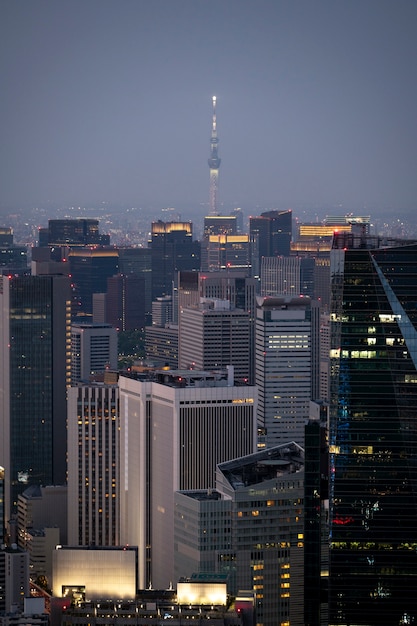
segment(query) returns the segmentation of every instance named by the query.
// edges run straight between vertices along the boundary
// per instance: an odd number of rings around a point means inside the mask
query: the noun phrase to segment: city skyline
[[[203,3],[126,1],[119,3],[75,0],[70,3],[17,3],[7,0],[2,4],[0,63],[3,91],[0,112],[3,141],[0,153],[3,191],[0,201],[0,217],[23,207],[59,205],[99,206],[101,202],[134,206],[171,206],[191,212],[209,201],[209,174],[206,162],[210,155],[211,99],[216,96],[222,164],[219,180],[219,208],[238,206],[245,208],[340,207],[340,212],[412,211],[416,201],[417,130],[415,115],[417,88],[412,78],[417,57],[416,4],[410,0],[396,2],[368,0],[364,3],[332,2],[239,1]]]

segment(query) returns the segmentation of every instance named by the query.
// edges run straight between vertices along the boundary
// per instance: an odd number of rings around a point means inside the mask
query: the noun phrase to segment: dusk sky
[[[2,0],[0,7],[0,75],[1,81],[0,212],[46,204],[93,206],[104,201],[120,206],[193,207],[208,202],[212,94],[217,96],[220,168],[219,199],[225,210],[239,206],[245,208],[343,207],[345,211],[416,210],[417,196],[417,1],[409,0]]]

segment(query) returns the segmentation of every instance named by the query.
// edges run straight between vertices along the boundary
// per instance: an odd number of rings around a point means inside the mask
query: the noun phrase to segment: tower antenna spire
[[[208,159],[208,163],[210,171],[210,198],[209,196],[210,212],[211,215],[218,215],[218,177],[221,160],[218,156],[217,118],[216,111],[217,98],[213,95],[212,100],[212,125],[210,147],[211,147],[210,158]]]

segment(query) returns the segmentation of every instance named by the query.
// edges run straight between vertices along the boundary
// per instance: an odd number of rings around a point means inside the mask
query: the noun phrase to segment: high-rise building
[[[175,550],[174,554],[175,580],[183,578],[189,578],[194,575],[226,573],[225,563],[234,564],[232,548],[232,531],[233,525],[231,500],[222,498],[220,493],[215,489],[203,490],[181,491],[175,492],[174,532],[174,542]],[[235,589],[235,579],[233,566],[227,572],[228,591],[231,595]],[[230,556],[227,562],[225,558],[226,553]],[[222,566],[220,572],[219,562]]]
[[[73,316],[92,318],[93,310],[93,293],[105,293],[107,290],[107,279],[112,276],[118,274],[118,250],[111,247],[103,247],[79,248],[75,247],[70,249],[68,257],[72,279],[74,284],[75,294],[77,299],[74,308]]]
[[[209,235],[203,244],[206,246],[204,258],[202,255],[201,269],[204,271],[226,271],[230,272],[239,271],[243,271],[251,276],[251,246],[248,234],[228,235],[221,235]]]
[[[417,622],[416,574],[417,570],[417,313],[417,243],[342,233],[334,239],[332,255],[331,369],[330,435],[330,535],[329,624],[352,624],[372,626],[379,624],[412,624]]]
[[[248,381],[250,374],[250,352],[248,348],[250,337],[250,321],[249,314],[241,309],[234,309],[228,300],[209,300],[203,299],[198,307],[187,307],[180,310],[179,329],[179,367],[208,371],[218,369],[224,369],[229,365],[234,367],[236,379]]]
[[[75,546],[119,546],[119,470],[119,394],[117,385],[100,384],[80,385],[68,389],[68,544]]]
[[[151,249],[147,248],[119,247],[119,272],[124,275],[132,275],[145,280],[144,303],[145,309],[146,323],[150,323],[152,295],[152,266]]]
[[[237,216],[235,215],[223,216],[225,215],[212,215],[204,217],[204,237],[207,238],[212,235],[237,235]]]
[[[318,303],[303,297],[280,296],[272,297],[258,298],[255,345],[256,353],[256,381],[259,391],[258,418],[259,425],[266,430],[265,444],[269,446],[281,444],[291,439],[303,446],[305,425],[309,415],[310,400],[319,398],[320,390],[320,352],[319,348],[320,310]]]
[[[172,296],[168,295],[167,296],[159,297],[152,303],[152,325],[162,327],[172,322],[173,320],[173,307]]]
[[[0,227],[0,272],[4,274],[6,270],[12,270],[13,273],[18,272],[20,273],[27,269],[27,250],[25,246],[17,245],[13,243],[13,233],[11,228]]]
[[[301,264],[301,259],[297,257],[287,257],[277,256],[275,257],[262,257],[260,278],[261,276],[261,296],[273,296],[284,295],[299,296],[301,293],[301,276],[300,272]]]
[[[110,239],[109,235],[103,235],[99,233],[99,222],[97,219],[83,218],[78,219],[52,219],[48,220],[48,227],[40,229],[39,234],[39,246],[43,247],[48,246],[69,246],[110,245]]]
[[[71,329],[71,384],[74,385],[81,381],[87,382],[91,375],[104,372],[106,370],[117,370],[118,362],[118,344],[117,331],[109,324],[72,324]]]
[[[154,325],[145,327],[145,347],[146,359],[158,367],[164,366],[168,366],[172,369],[178,369],[178,326],[173,324],[167,324],[163,326]]]
[[[221,160],[218,155],[217,117],[216,110],[216,106],[217,100],[216,96],[212,96],[212,123],[210,147],[211,149],[210,154],[210,158],[208,159],[208,163],[210,171],[210,191],[209,202],[210,214],[214,216],[218,214],[218,179]]]
[[[253,276],[260,277],[261,257],[286,256],[290,256],[290,247],[292,236],[292,210],[283,211],[274,210],[265,212],[258,216],[249,218],[249,225],[250,239],[252,246],[252,266]]]
[[[70,321],[71,308],[69,279],[61,276],[0,277],[0,403],[0,458],[5,471],[6,489],[5,495],[7,521],[17,505],[17,495],[31,484],[64,484],[66,477],[66,389],[70,382]]]
[[[250,337],[248,343],[250,370],[249,380],[250,384],[254,384],[255,359],[254,354],[254,337],[256,302],[256,298],[258,286],[258,280],[248,276],[247,272],[241,272],[235,271],[230,273],[224,272],[180,272],[178,276],[178,310],[191,306],[199,306],[201,298],[230,301],[231,308],[241,309],[247,312],[249,316],[249,323]]]
[[[160,370],[151,378],[134,379],[123,376],[119,378],[120,395],[121,505],[121,542],[139,546],[139,587],[168,588],[174,577],[174,492],[178,490],[214,488],[216,464],[254,452],[256,448],[256,415],[257,391],[255,387],[234,385],[230,375],[226,378],[221,374],[184,370]]]
[[[171,295],[175,276],[178,271],[195,270],[200,270],[200,242],[193,240],[193,227],[191,222],[166,222],[158,221],[151,224],[151,239],[150,243],[152,264],[152,301],[161,296]]]
[[[121,331],[140,329],[144,327],[146,318],[145,299],[146,282],[145,278],[130,274],[118,274],[107,279],[107,291],[105,300],[106,314],[106,322]]]
[[[236,571],[235,594],[237,590],[251,590],[255,593],[256,623],[271,626],[279,624],[290,624],[296,626],[304,626],[304,450],[294,442],[288,441],[284,444],[238,459],[219,464],[216,473],[216,490],[222,494],[223,498],[231,500],[232,523],[231,536],[232,550],[224,553],[224,564],[228,567],[233,556]],[[219,553],[220,568],[223,554]]]

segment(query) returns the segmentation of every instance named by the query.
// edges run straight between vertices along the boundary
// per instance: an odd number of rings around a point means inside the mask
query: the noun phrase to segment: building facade
[[[0,455],[5,472],[5,487],[6,519],[10,519],[11,512],[16,510],[18,495],[31,484],[64,484],[66,477],[66,389],[70,382],[70,332],[71,308],[69,280],[64,276],[0,277],[0,403]]]
[[[234,366],[235,378],[248,382],[250,375],[250,358],[251,354],[248,348],[250,341],[250,318],[248,313],[240,309],[231,308],[229,300],[202,300],[199,306],[184,308],[180,311],[179,322],[179,367],[203,370],[224,369],[229,365]]]
[[[119,421],[119,394],[117,385],[92,384],[72,387],[68,390],[68,544],[75,546],[112,546],[119,545]]]
[[[265,626],[275,626],[279,624],[291,624],[295,626],[304,626],[304,450],[295,443],[287,440],[284,444],[242,458],[219,464],[216,476],[216,490],[232,502],[232,552],[236,573],[235,590],[251,590],[255,593],[256,623]],[[227,566],[230,554],[225,554]]]
[[[71,384],[74,385],[81,381],[87,382],[91,375],[103,372],[107,369],[116,370],[118,362],[118,344],[117,331],[109,324],[94,324],[85,323],[81,324],[72,324],[71,329]]]
[[[303,445],[305,425],[309,415],[310,400],[319,398],[320,390],[320,306],[314,301],[301,297],[274,297],[258,298],[256,325],[256,381],[259,390],[258,423],[267,432],[262,440],[268,446],[281,444],[290,439]]]
[[[334,239],[332,254],[331,371],[330,437],[330,545],[329,624],[354,624],[372,626],[379,624],[411,624],[417,621],[416,575],[417,571],[417,423],[415,419],[417,408],[417,243],[384,240],[376,237],[342,234]]]
[[[120,391],[121,445],[121,542],[139,546],[139,584],[141,588],[166,588],[174,581],[174,491],[214,488],[216,463],[253,452],[256,448],[256,412],[257,396],[255,387],[234,385],[231,379],[219,374],[181,370],[161,370],[148,379],[137,380],[123,376],[119,380]]]

